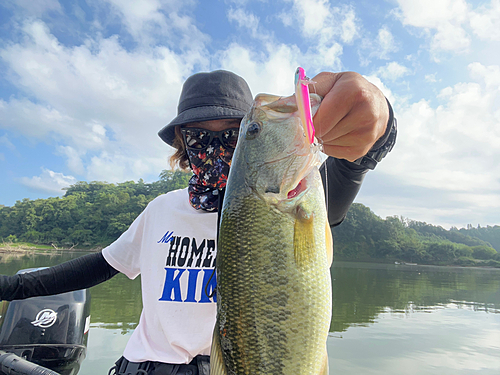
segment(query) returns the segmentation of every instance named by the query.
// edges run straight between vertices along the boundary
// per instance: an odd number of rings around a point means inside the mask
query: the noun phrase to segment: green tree
[[[484,260],[494,259],[494,258],[497,254],[496,250],[490,247],[486,246],[475,246],[473,247],[472,248],[472,254],[474,258]]]

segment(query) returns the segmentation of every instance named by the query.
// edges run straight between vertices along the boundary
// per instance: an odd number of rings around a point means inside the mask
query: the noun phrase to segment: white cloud
[[[438,82],[438,79],[436,77],[436,73],[432,73],[434,74],[429,74],[425,75],[424,80],[425,78],[425,81],[430,83],[434,83]]]
[[[12,151],[16,152],[16,148],[9,139],[6,135],[4,135],[0,137],[0,150],[7,148],[8,149]],[[5,159],[5,154],[1,152],[0,153],[0,161],[4,161]],[[0,103],[0,108],[1,106],[1,101]]]
[[[277,15],[278,19],[286,26],[288,27],[292,27],[293,25],[294,17],[292,13],[288,12],[281,12],[281,13]]]
[[[392,34],[387,27],[384,27],[379,30],[377,37],[377,43],[380,50],[379,58],[387,58],[387,55],[391,52],[395,51],[396,49],[394,38]]]
[[[66,163],[69,169],[74,173],[80,175],[84,175],[85,171],[84,162],[83,164],[82,156],[84,156],[86,152],[82,151],[78,151],[74,148],[70,146],[58,146],[57,149],[58,153],[66,157]]]
[[[401,14],[404,23],[412,26],[426,28],[439,28],[443,23],[457,22],[459,23],[465,21],[468,6],[465,0],[422,0],[418,1],[410,0],[397,0],[402,14]]]
[[[255,32],[259,26],[259,18],[250,12],[246,12],[243,8],[229,8],[227,15],[229,20],[237,23],[239,27],[244,27],[249,29]]]
[[[269,40],[270,36],[265,34],[258,29],[260,29],[259,25],[260,23],[259,18],[252,13],[242,8],[229,8],[227,15],[229,21],[237,22],[236,23],[240,29],[241,28],[248,30],[253,38],[264,40]]]
[[[463,27],[467,20],[469,7],[465,0],[424,0],[420,1],[406,0],[397,0],[400,8],[399,15],[404,25],[412,26],[424,29],[430,36],[431,40],[430,49],[435,53],[441,50],[459,52],[467,51],[470,45],[470,38]]]
[[[193,45],[201,45],[207,41],[207,36],[200,32],[194,25],[194,20],[187,14],[194,3],[193,1],[187,0],[181,2],[172,0],[143,0],[139,1],[131,0],[105,0],[112,8],[112,15],[117,15],[130,34],[135,40],[144,45],[159,43],[172,47],[177,46],[184,48],[192,48]]]
[[[15,146],[13,144],[6,135],[4,135],[0,137],[0,145],[3,147],[5,147],[11,150],[15,150]]]
[[[351,43],[359,37],[361,27],[359,19],[357,18],[353,7],[348,6],[332,7],[329,1],[325,0],[293,0],[292,8],[289,12],[284,11],[279,17],[286,26],[295,27],[293,26],[298,25],[300,31],[311,47],[307,51],[307,55],[314,55],[316,61],[316,65],[331,70],[341,70],[342,64],[340,58],[343,51],[342,45],[338,42]]]
[[[26,99],[12,99],[8,102],[0,100],[0,120],[3,128],[8,128],[17,133],[33,139],[42,140],[47,140],[53,137],[69,142],[83,149],[96,149],[102,147],[105,141],[103,134],[96,133],[92,123],[82,123],[79,119],[62,114],[61,112],[47,105],[36,104]]]
[[[384,60],[388,60],[390,54],[397,51],[398,47],[393,35],[387,26],[384,26],[379,29],[375,38],[371,38],[367,37],[364,38],[360,47],[358,53],[360,59],[361,65],[365,66],[369,64],[373,58]]]
[[[290,95],[294,93],[293,80],[294,74],[296,69],[299,64],[300,51],[296,47],[283,44],[267,44],[267,55],[263,56],[255,53],[249,48],[236,44],[231,44],[225,51],[221,51],[219,55],[221,67],[234,72],[242,76],[248,83],[254,96],[259,93],[271,93],[279,95]],[[313,62],[308,60],[304,63],[302,59],[303,66],[311,66]]]
[[[411,26],[421,29],[431,38],[429,47],[436,61],[441,51],[459,53],[470,52],[473,47],[473,35],[484,41],[500,41],[500,30],[498,26],[500,22],[500,0],[491,0],[473,9],[472,3],[467,3],[466,0],[425,0],[421,1],[405,0],[397,0],[400,9],[396,12],[404,25]]]
[[[299,20],[301,29],[305,36],[310,37],[315,37],[323,35],[326,36],[330,36],[332,32],[332,25],[326,22],[333,17],[329,2],[326,0],[305,0],[301,1],[297,0],[292,2],[296,18]]]
[[[146,174],[155,173],[167,167],[166,158],[169,148],[160,141],[155,133],[175,116],[178,98],[183,80],[192,73],[195,64],[207,65],[203,48],[176,53],[165,47],[160,46],[138,51],[127,51],[120,45],[117,37],[88,39],[84,44],[73,47],[65,47],[51,34],[46,24],[40,21],[26,21],[23,26],[24,37],[21,43],[7,45],[0,50],[0,56],[9,69],[12,83],[25,91],[30,99],[14,97],[7,101],[0,100],[0,126],[35,140],[55,142],[60,146],[61,154],[66,156],[68,166],[76,173],[81,173],[83,163],[79,160],[83,155],[99,157],[104,149],[111,158],[104,158],[121,163],[113,170],[125,170],[120,179],[140,178]],[[142,171],[137,171],[136,162],[138,158],[153,159]],[[86,172],[87,178],[94,174],[90,167]]]
[[[471,42],[470,38],[464,29],[459,25],[455,25],[450,23],[446,23],[437,28],[437,31],[433,37],[431,44],[431,50],[434,51],[443,50],[448,51],[463,52],[468,51]]]
[[[385,79],[393,81],[397,80],[402,77],[406,75],[410,74],[410,70],[405,66],[393,61],[378,69],[376,74]]]
[[[294,76],[297,66],[302,66],[307,69],[306,72],[309,77],[312,77],[321,71],[327,63],[335,64],[335,60],[339,54],[339,50],[334,46],[331,47],[331,51],[326,51],[321,55],[315,54],[305,55],[294,45],[283,44],[269,41],[263,44],[265,52],[261,51],[258,53],[251,48],[235,43],[233,43],[224,50],[220,51],[216,54],[218,58],[217,64],[223,69],[232,71],[242,76],[246,80],[250,87],[254,96],[260,93],[268,93],[285,96],[294,94]]]
[[[353,9],[349,8],[344,14],[344,18],[342,22],[342,28],[341,39],[346,43],[352,43],[359,35],[359,22],[357,18]]]
[[[396,113],[400,124],[397,145],[390,156],[378,167],[379,171],[405,182],[405,185],[436,192],[442,192],[440,209],[446,211],[450,218],[459,211],[470,218],[478,217],[474,211],[481,207],[486,208],[481,215],[487,215],[488,209],[492,218],[500,205],[500,166],[497,162],[500,158],[500,86],[492,83],[498,79],[496,73],[499,66],[484,66],[475,62],[469,66],[474,81],[458,83],[442,90],[438,97],[440,105],[432,106],[431,102],[423,99],[415,103],[396,105]],[[432,207],[436,203],[430,202],[422,203],[422,207]],[[424,216],[431,213],[427,209],[419,213]],[[446,201],[450,203],[448,208],[442,204]],[[441,210],[441,220],[444,215]]]
[[[115,10],[122,18],[123,22],[127,27],[130,33],[136,37],[143,34],[144,29],[149,24],[161,25],[166,23],[165,16],[160,12],[161,8],[161,2],[157,0],[143,0],[139,2],[132,0],[107,0],[115,9]]]
[[[76,183],[77,179],[72,176],[67,176],[63,174],[52,171],[42,167],[42,173],[38,176],[34,176],[30,178],[26,177],[21,178],[20,180],[23,185],[27,186],[33,190],[40,191],[52,194],[63,195],[64,193],[62,189]]]
[[[470,25],[474,33],[481,39],[495,41],[500,41],[500,0],[493,0],[487,5],[483,5],[470,14]]]
[[[62,8],[58,0],[39,0],[35,1],[27,0],[4,0],[6,5],[15,8],[20,9],[22,14],[25,16],[40,17],[47,13],[52,11],[55,12],[60,13],[62,12]]]
[[[485,66],[478,62],[475,62],[468,65],[468,68],[471,74],[471,76],[477,80],[483,81],[486,86],[491,89],[499,88],[500,84],[500,65]]]

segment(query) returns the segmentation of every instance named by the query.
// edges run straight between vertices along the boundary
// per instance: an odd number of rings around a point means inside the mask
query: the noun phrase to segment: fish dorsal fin
[[[258,94],[254,99],[254,103],[253,106],[256,107],[265,106],[277,101],[281,99],[281,97],[276,95],[268,94],[260,93],[262,94]]]

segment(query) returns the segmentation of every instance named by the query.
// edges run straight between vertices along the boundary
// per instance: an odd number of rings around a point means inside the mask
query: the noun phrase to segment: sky
[[[393,105],[398,124],[398,138],[395,148],[366,178],[356,201],[367,206],[380,217],[397,216],[445,227],[500,225],[500,14],[500,0],[473,1],[457,0],[376,0],[346,1],[310,0],[227,0],[223,1],[163,0],[3,0],[0,6],[0,205],[11,206],[24,198],[37,199],[64,195],[64,188],[80,181],[105,181],[113,183],[142,179],[147,182],[157,181],[161,171],[167,168],[172,149],[159,139],[157,132],[175,117],[178,97],[184,80],[196,72],[223,69],[233,71],[246,79],[254,95],[262,92],[286,96],[293,94],[293,79],[296,68],[302,66],[310,78],[322,71],[355,71],[380,88]]]

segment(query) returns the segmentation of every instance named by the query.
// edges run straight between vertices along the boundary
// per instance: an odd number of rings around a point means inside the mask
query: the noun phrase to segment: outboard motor
[[[85,356],[90,322],[90,293],[89,289],[85,289],[51,296],[36,297],[8,302],[3,300],[0,313],[0,374],[43,374],[47,373],[44,367],[62,375],[76,375]],[[21,369],[28,369],[31,364],[42,366],[39,372],[30,372]],[[41,268],[20,270],[17,274],[39,270]],[[5,370],[9,367],[18,366],[14,369]],[[13,353],[18,357],[15,357],[7,353]]]

